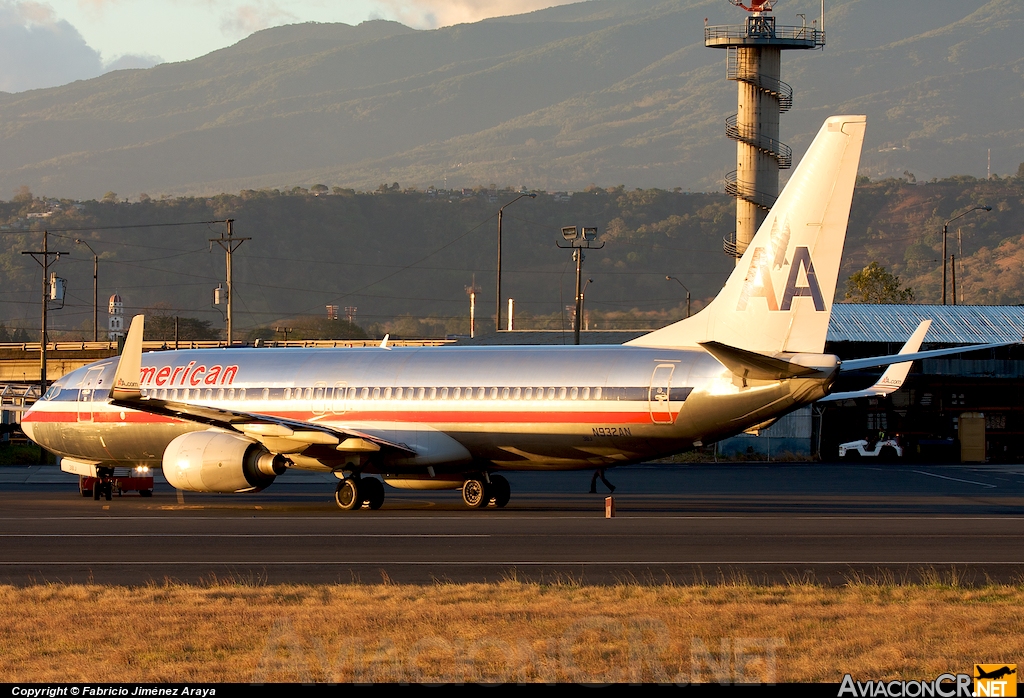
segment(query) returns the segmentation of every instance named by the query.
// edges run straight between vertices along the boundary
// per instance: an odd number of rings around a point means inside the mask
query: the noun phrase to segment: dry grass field
[[[0,681],[351,682],[551,682],[774,682],[839,681],[847,671],[860,680],[884,678],[932,679],[942,672],[969,673],[976,662],[1016,662],[1024,659],[1024,585],[961,586],[947,577],[919,585],[872,581],[831,588],[809,583],[762,585],[740,582],[690,586],[654,585],[585,586],[571,583],[545,585],[507,581],[499,584],[410,586],[397,584],[305,586],[215,582],[196,586],[174,584],[133,587],[46,585],[0,588]]]

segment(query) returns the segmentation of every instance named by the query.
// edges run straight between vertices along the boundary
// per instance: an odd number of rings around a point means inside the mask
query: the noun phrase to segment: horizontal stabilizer
[[[781,359],[733,347],[714,341],[700,343],[700,345],[733,373],[742,378],[757,380],[781,380],[819,373],[819,369],[804,366]]]
[[[845,360],[840,363],[840,371],[849,371],[890,365],[896,363],[946,356],[986,349],[1015,345],[1022,343],[1017,341],[976,345],[972,345],[904,354],[899,354],[859,359]]]

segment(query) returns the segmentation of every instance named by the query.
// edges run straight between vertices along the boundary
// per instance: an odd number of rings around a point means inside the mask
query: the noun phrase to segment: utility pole
[[[946,221],[943,226],[942,231],[942,260],[943,264],[942,273],[941,305],[947,305],[947,235],[949,223],[959,219],[975,211],[992,211],[992,206],[985,206],[975,205],[974,207]]]
[[[93,330],[93,341],[98,343],[98,256],[95,251],[91,247],[88,242],[82,239],[76,239],[75,244],[83,244],[89,249],[93,256],[93,293],[94,307]]]
[[[51,283],[49,274],[50,256],[59,259],[61,254],[69,254],[61,251],[52,252],[48,250],[48,232],[44,230],[42,250],[38,251],[22,251],[22,254],[31,255],[42,268],[42,294],[40,360],[40,396],[46,393],[47,387],[47,357],[46,353],[47,335],[47,311],[50,298],[50,287]]]
[[[233,238],[233,219],[226,219],[226,236],[222,234],[220,238],[209,239],[210,243],[218,243],[226,252],[226,292],[227,296],[226,311],[226,333],[227,345],[231,347],[233,336],[233,318],[232,313],[233,299],[232,254],[240,245],[252,238]]]
[[[584,258],[583,249],[602,249],[605,243],[595,244],[597,232],[597,227],[583,227],[582,232],[575,226],[561,227],[562,239],[570,244],[564,245],[556,241],[557,246],[564,249],[573,249],[573,259],[576,263],[576,271],[574,333],[574,344],[580,345],[580,332],[582,321],[582,265]]]

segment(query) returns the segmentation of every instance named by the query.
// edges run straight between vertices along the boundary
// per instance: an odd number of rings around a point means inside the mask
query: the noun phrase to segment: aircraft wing
[[[877,382],[868,388],[860,390],[834,393],[823,398],[817,402],[827,402],[867,397],[883,397],[900,389],[905,381],[914,361],[905,361],[903,362],[890,364]],[[918,327],[899,352],[900,355],[907,355],[918,351],[933,320],[923,320]]]
[[[152,414],[175,418],[238,432],[261,441],[273,440],[284,447],[270,450],[282,451],[297,450],[305,445],[327,445],[343,452],[374,452],[382,449],[392,449],[408,455],[415,455],[415,451],[405,444],[392,442],[370,434],[336,425],[288,419],[266,414],[228,410],[215,407],[143,397],[139,383],[144,316],[138,315],[133,318],[115,374],[109,402],[114,405]]]

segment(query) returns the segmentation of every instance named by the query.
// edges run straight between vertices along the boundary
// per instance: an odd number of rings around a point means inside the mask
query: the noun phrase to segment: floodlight
[[[576,240],[579,236],[578,230],[576,226],[572,226],[568,227],[562,227],[561,230],[563,237],[566,241],[572,241]]]
[[[584,227],[582,231],[583,239],[588,241],[596,239],[597,231],[597,227]]]

